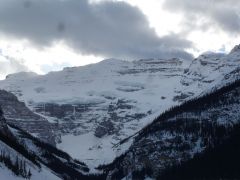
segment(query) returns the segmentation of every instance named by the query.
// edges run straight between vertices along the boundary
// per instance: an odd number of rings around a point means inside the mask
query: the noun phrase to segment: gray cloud
[[[165,0],[164,4],[164,8],[165,8],[173,12],[179,12],[184,14],[184,24],[189,31],[193,31],[193,28],[205,30],[209,29],[211,27],[216,27],[232,35],[239,35],[240,29],[240,1],[236,0],[203,0],[199,1],[189,0]]]
[[[6,78],[4,77],[7,75],[13,73],[24,71],[29,71],[29,69],[20,61],[22,60],[17,60],[13,58],[9,57],[8,57],[1,55],[1,51],[0,54],[0,79]]]
[[[98,55],[107,57],[126,58],[169,57],[177,56],[185,58],[192,58],[191,55],[182,50],[192,46],[191,42],[181,38],[174,34],[163,37],[158,37],[154,30],[150,28],[147,19],[139,9],[123,2],[104,2],[91,4],[86,0],[24,0],[0,0],[0,33],[5,36],[9,36],[20,39],[27,39],[36,46],[41,47],[51,46],[54,42],[63,41],[69,46],[81,53]]]

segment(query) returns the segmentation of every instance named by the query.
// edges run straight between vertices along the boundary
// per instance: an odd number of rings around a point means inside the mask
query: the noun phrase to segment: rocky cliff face
[[[186,69],[184,73],[184,77],[181,79],[181,83],[186,86],[190,86],[192,84],[196,82],[205,83],[211,83],[216,80],[216,76],[212,76],[211,74],[218,69],[219,65],[219,63],[221,63],[223,57],[225,57],[225,55],[224,54],[206,53],[193,60],[189,67],[189,68]]]
[[[207,53],[204,54],[195,59],[185,71],[185,72],[181,81],[182,84],[188,87],[189,86],[190,88],[195,86],[196,87],[202,90],[205,89],[210,86],[210,87],[217,86],[215,87],[220,87],[228,83],[230,83],[239,78],[239,72],[240,53],[239,46],[236,46],[229,54],[225,54]]]
[[[55,145],[55,136],[53,132],[53,128],[51,124],[44,118],[34,113],[26,107],[24,103],[23,102],[19,102],[16,96],[6,91],[2,90],[0,90],[0,105],[1,107],[7,122],[18,126],[23,129],[37,136],[42,139],[42,140],[52,144]]]

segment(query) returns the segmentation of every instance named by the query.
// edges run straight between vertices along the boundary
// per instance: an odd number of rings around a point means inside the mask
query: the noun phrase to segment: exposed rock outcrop
[[[7,122],[14,125],[18,126],[24,130],[29,131],[27,132],[31,133],[40,138],[44,141],[52,144],[55,145],[55,136],[53,131],[53,127],[46,119],[41,116],[34,113],[29,109],[27,108],[23,102],[18,101],[17,97],[11,93],[8,92],[3,90],[0,90],[0,105],[1,107]],[[4,118],[1,120],[4,121]]]

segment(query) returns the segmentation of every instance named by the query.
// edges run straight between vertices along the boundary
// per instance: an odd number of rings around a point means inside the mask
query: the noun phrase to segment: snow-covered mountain
[[[47,118],[55,127],[55,133],[62,136],[61,141],[57,142],[57,146],[62,149],[67,151],[75,157],[85,161],[90,162],[94,159],[92,163],[97,164],[94,160],[99,159],[98,163],[107,163],[112,161],[115,156],[121,153],[117,150],[113,150],[112,146],[121,140],[138,131],[147,124],[162,111],[166,108],[171,107],[173,103],[177,104],[177,101],[173,101],[173,97],[178,94],[174,87],[181,85],[180,80],[186,66],[182,60],[177,59],[165,60],[158,60],[152,59],[129,62],[114,59],[110,59],[97,64],[90,65],[82,67],[66,68],[63,71],[50,73],[44,76],[37,76],[32,73],[21,73],[9,75],[6,80],[0,82],[0,87],[17,95],[19,99],[25,102],[34,111]]]
[[[47,119],[53,128],[56,137],[61,136],[61,139],[56,139],[57,147],[66,151],[76,158],[87,163],[91,167],[95,167],[100,164],[109,163],[117,156],[123,153],[131,144],[124,143],[123,146],[113,146],[124,139],[134,134],[153,121],[153,119],[166,110],[173,106],[195,97],[202,95],[235,80],[239,74],[240,51],[237,45],[229,55],[208,53],[202,55],[191,62],[179,59],[146,59],[130,62],[114,59],[105,60],[99,63],[80,67],[66,68],[62,71],[50,73],[42,76],[31,73],[21,73],[9,75],[6,79],[0,82],[0,88],[12,92],[31,109],[42,117]],[[26,127],[27,131],[32,132]]]

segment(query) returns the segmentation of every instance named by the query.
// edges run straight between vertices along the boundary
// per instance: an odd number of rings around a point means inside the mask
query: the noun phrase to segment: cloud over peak
[[[20,61],[10,57],[3,56],[0,51],[0,79],[4,79],[5,78],[7,74],[12,73],[24,71],[29,71],[29,69]]]
[[[148,21],[141,11],[137,8],[123,2],[115,2],[110,1],[90,4],[87,0],[43,0],[39,1],[35,0],[0,0],[0,34],[3,36],[10,36],[19,39],[26,39],[36,46],[43,47],[47,47],[58,41],[62,41],[81,54],[109,57],[113,57],[131,59],[153,57],[160,57],[167,58],[176,56],[190,59],[192,56],[183,50],[192,46],[192,43],[174,34],[163,37],[158,37],[154,29],[150,28]]]
[[[165,0],[164,4],[164,8],[171,11],[175,13],[179,12],[184,14],[184,23],[189,29],[190,32],[194,28],[198,29],[207,30],[212,27],[217,28],[232,35],[239,35],[240,29],[240,11],[239,9],[240,5],[240,1],[236,0],[202,0],[198,1],[190,0]]]

